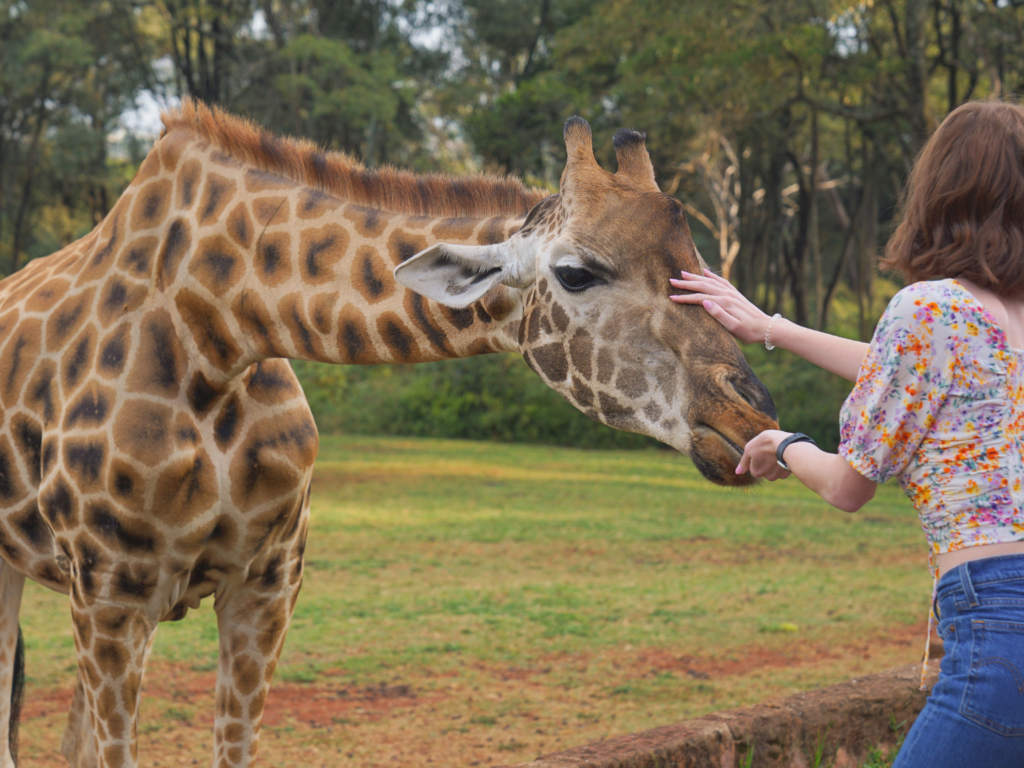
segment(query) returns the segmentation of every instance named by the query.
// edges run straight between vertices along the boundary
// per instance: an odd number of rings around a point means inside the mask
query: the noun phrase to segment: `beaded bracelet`
[[[773,324],[777,319],[781,318],[781,314],[777,313],[771,317],[766,329],[764,345],[766,349],[770,351],[774,349],[775,345],[771,343],[771,332]]]

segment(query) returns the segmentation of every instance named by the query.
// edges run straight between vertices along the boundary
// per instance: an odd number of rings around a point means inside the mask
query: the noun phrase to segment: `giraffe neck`
[[[193,137],[171,133],[159,142],[113,214],[113,228],[146,224],[143,216],[153,208],[167,208],[157,239],[161,244],[153,265],[152,279],[170,312],[179,335],[192,357],[204,361],[208,378],[233,379],[257,360],[278,357],[347,364],[416,363],[516,349],[521,306],[519,291],[498,287],[469,309],[451,310],[408,290],[394,281],[393,267],[436,242],[483,244],[504,241],[523,224],[521,219],[503,217],[448,219],[398,214],[352,204],[239,162]],[[106,248],[107,240],[100,236],[94,249]],[[150,164],[155,153],[159,164]],[[160,204],[151,202],[160,193]]]

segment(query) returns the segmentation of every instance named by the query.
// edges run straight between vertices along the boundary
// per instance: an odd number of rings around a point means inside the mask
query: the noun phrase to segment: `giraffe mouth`
[[[744,449],[737,444],[736,442],[720,431],[706,422],[701,422],[698,426],[717,437],[737,454],[737,464],[739,459],[743,455]]]
[[[719,429],[703,421],[697,421],[693,427],[690,457],[695,466],[705,479],[722,486],[745,486],[757,482],[748,472],[738,476],[735,472],[743,453],[743,449],[738,442]]]

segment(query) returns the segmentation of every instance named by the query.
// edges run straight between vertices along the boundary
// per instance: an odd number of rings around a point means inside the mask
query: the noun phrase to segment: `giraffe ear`
[[[453,308],[464,308],[477,301],[498,284],[504,284],[522,288],[533,282],[526,277],[507,242],[494,245],[483,246],[436,244],[417,254],[396,268],[393,275],[400,284],[437,302]]]

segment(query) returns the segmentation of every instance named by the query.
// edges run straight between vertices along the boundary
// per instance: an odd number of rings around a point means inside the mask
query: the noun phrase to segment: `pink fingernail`
[[[713,306],[713,302],[709,299],[705,299],[702,303],[705,308],[709,308],[709,307]]]
[[[735,470],[735,473],[738,474],[742,474],[742,471],[740,466],[737,466]]]

